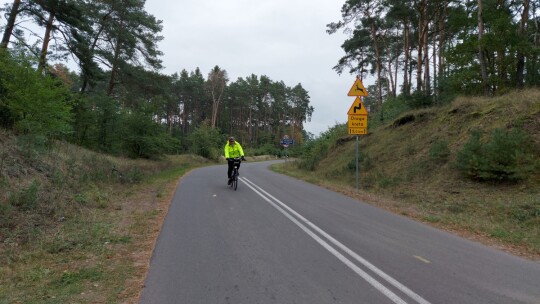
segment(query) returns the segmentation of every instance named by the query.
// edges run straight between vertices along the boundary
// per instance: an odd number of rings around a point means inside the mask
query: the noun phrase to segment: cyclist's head
[[[234,137],[230,136],[232,137],[229,137],[228,142],[229,140],[229,144],[234,144],[235,142],[235,141]]]

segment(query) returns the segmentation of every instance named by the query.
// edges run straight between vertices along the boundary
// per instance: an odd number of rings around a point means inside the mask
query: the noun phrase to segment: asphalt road
[[[331,191],[269,171],[267,167],[271,162],[255,163],[243,162],[240,170],[241,174],[237,192],[226,187],[226,166],[205,167],[191,172],[179,183],[156,245],[139,303],[281,303],[424,303],[479,304],[540,303],[540,263],[529,261],[458,237],[377,208]]]

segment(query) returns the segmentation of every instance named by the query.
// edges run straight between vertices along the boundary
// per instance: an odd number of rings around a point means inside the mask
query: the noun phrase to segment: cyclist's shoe
[[[228,185],[231,185],[232,182],[232,178],[229,178],[228,181]]]

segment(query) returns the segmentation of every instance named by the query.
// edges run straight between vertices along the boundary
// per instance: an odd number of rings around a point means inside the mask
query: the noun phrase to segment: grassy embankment
[[[356,137],[347,135],[345,128],[322,144],[319,153],[322,158],[315,166],[313,171],[300,169],[300,161],[279,166],[274,170],[339,191],[364,201],[429,224],[533,260],[540,260],[540,91],[528,90],[491,99],[477,98],[460,98],[448,106],[404,113],[397,118],[369,130],[369,135],[359,137],[360,179],[356,190]],[[507,130],[518,128],[525,130],[534,144],[534,151],[537,167],[525,180],[516,182],[492,181],[477,181],[469,179],[457,168],[458,154],[469,139],[472,130],[481,129],[487,136],[496,128]]]
[[[25,147],[20,140],[5,131],[0,132],[0,303],[135,303],[142,286],[154,244],[173,192],[179,177],[192,168],[208,164],[207,160],[192,156],[177,156],[158,161],[132,160],[105,156],[63,143],[41,149],[34,147]]]

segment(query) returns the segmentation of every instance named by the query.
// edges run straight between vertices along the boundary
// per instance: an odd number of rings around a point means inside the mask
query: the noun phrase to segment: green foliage
[[[429,107],[433,105],[433,100],[431,96],[425,94],[424,92],[416,91],[410,96],[405,97],[405,101],[409,108],[414,109],[425,108]]]
[[[347,125],[343,124],[344,125],[336,125],[325,132],[322,133],[320,137],[314,140],[307,143],[302,149],[301,159],[298,163],[299,168],[311,171],[315,170],[317,164],[327,156],[329,152],[329,149],[333,146],[337,139],[347,134]]]
[[[35,71],[30,60],[22,54],[14,58],[4,50],[0,50],[0,125],[14,129],[23,134],[35,134],[42,135],[48,138],[64,136],[72,132],[71,124],[72,120],[69,90],[58,80],[47,76],[43,77]]]
[[[75,101],[73,110],[75,118],[73,140],[77,144],[92,149],[97,150],[99,140],[98,131],[100,127],[99,120],[100,122],[100,112],[104,112],[103,108],[113,102],[110,100],[106,100],[106,97],[100,96],[86,96],[80,98]]]
[[[90,281],[92,282],[97,281],[103,276],[103,271],[100,266],[95,266],[97,267],[84,268],[74,272],[68,271],[63,272],[60,279],[55,284],[63,285],[67,285],[76,284],[85,281]]]
[[[408,111],[412,109],[409,101],[413,98],[410,96],[400,95],[397,97],[390,97],[386,99],[383,103],[383,121],[380,120],[380,110],[372,110],[369,114],[368,126],[368,130],[377,128],[385,124],[386,121],[390,121],[395,119],[403,113]],[[371,107],[371,108],[376,109],[373,101]]]
[[[55,254],[57,253],[70,251],[76,249],[94,249],[97,247],[104,249],[102,246],[105,242],[109,242],[117,237],[111,229],[114,224],[103,222],[95,222],[89,218],[82,218],[74,214],[71,218],[66,220],[62,226],[56,234],[50,238],[48,238],[48,242],[44,244],[44,249],[49,253]]]
[[[540,198],[535,201],[531,202],[521,202],[511,205],[509,213],[512,217],[521,223],[526,224],[530,224],[531,226],[540,221]]]
[[[363,151],[359,151],[358,154],[358,161],[359,169],[362,170],[369,170],[373,167],[373,163],[372,159],[368,154]],[[347,165],[347,169],[352,172],[356,172],[356,157],[350,161]]]
[[[89,148],[113,154],[120,154],[121,150],[121,137],[124,126],[123,124],[125,112],[123,112],[119,101],[104,95],[97,95],[87,99],[80,100],[77,106],[77,111],[76,138],[79,143]]]
[[[429,152],[429,156],[432,161],[443,163],[447,161],[450,155],[450,150],[448,144],[449,143],[445,140],[437,139],[439,140],[434,141],[431,146]]]
[[[49,142],[47,138],[43,135],[35,134],[25,134],[27,135],[22,135],[17,138],[17,142],[20,148],[22,154],[26,159],[31,160],[36,158],[40,154],[44,154],[47,150]]]
[[[386,100],[383,104],[383,107],[385,119],[390,120],[394,119],[403,113],[407,111],[411,110],[411,108],[407,101],[410,98],[404,95],[401,95],[396,98],[390,98]]]
[[[271,143],[267,143],[265,144],[259,148],[255,149],[250,149],[248,151],[245,147],[244,149],[245,154],[250,156],[269,155],[274,155],[281,156],[282,152],[282,150]]]
[[[399,178],[397,178],[386,176],[381,174],[377,174],[375,180],[376,183],[378,187],[385,188],[392,187],[397,185],[401,182]]]
[[[158,158],[167,153],[177,153],[181,148],[179,139],[173,137],[165,130],[164,126],[154,121],[154,107],[144,105],[131,111],[123,111],[120,103],[115,99],[102,95],[90,95],[78,100],[75,107],[76,122],[74,140],[79,144],[92,149],[118,155],[123,154],[135,158]]]
[[[0,126],[18,131],[28,143],[22,151],[30,158],[47,146],[51,138],[62,138],[95,151],[135,158],[158,158],[164,155],[190,152],[216,159],[221,153],[223,142],[214,134],[208,143],[195,140],[200,134],[196,134],[212,113],[212,99],[208,91],[208,83],[198,69],[190,74],[186,71],[170,76],[147,70],[140,66],[132,66],[133,61],[125,58],[119,66],[113,67],[116,77],[122,77],[122,81],[107,81],[109,72],[97,73],[91,58],[101,58],[101,53],[88,58],[81,59],[81,75],[75,77],[66,69],[53,67],[43,70],[50,76],[43,76],[35,71],[38,59],[23,56],[14,57],[3,49],[0,65]],[[280,148],[275,145],[278,137],[294,127],[298,146],[304,141],[302,123],[310,118],[314,108],[309,105],[309,93],[299,85],[292,88],[263,76],[252,75],[245,80],[241,79],[229,86],[215,118],[217,133],[233,133],[246,138],[249,132],[254,154],[265,153],[280,155]],[[87,4],[97,10],[89,12],[88,18],[101,22],[100,14],[108,12],[106,4],[89,4]],[[76,45],[77,50],[84,49],[90,53],[77,55],[91,56],[90,46]],[[138,6],[136,14],[142,13],[141,18],[153,19]],[[83,44],[89,33],[82,32],[79,43]],[[126,48],[119,53],[131,52],[131,46],[121,45]],[[247,122],[245,110],[249,108],[250,118]],[[286,126],[285,118],[292,125]],[[149,57],[158,56],[158,51]],[[158,21],[155,30],[159,30]],[[153,63],[159,65],[159,59]],[[105,55],[110,58],[110,51]]]
[[[458,92],[465,95],[482,95],[482,88],[481,83],[479,77],[479,68],[468,67],[457,70],[453,70],[446,78],[440,80],[439,85],[441,92],[443,92],[443,99],[450,100]]]
[[[130,169],[126,174],[126,179],[132,183],[140,183],[144,178],[144,174],[140,169],[135,167],[135,168]]]
[[[188,142],[190,146],[189,151],[195,154],[209,159],[216,160],[223,154],[222,149],[226,142],[226,141],[222,136],[217,129],[212,128],[206,124],[203,124],[188,136]]]
[[[0,228],[9,228],[16,223],[14,223],[13,215],[14,211],[13,212],[13,207],[11,204],[7,203],[0,202]],[[0,234],[4,234],[2,230],[0,230]]]
[[[163,129],[161,125],[155,123],[152,118],[151,113],[137,112],[125,116],[125,120],[122,139],[124,150],[129,156],[135,158],[149,158],[156,159],[175,150],[180,144],[178,140],[170,136]]]
[[[502,181],[500,180],[516,181],[525,179],[537,168],[534,152],[533,144],[530,138],[523,130],[515,128],[509,132],[501,129],[495,129],[487,141],[482,143],[482,132],[478,130],[473,131],[469,140],[458,153],[457,168],[471,178],[481,180]]]
[[[94,154],[90,156],[84,156],[81,162],[85,165],[85,169],[80,173],[79,178],[82,183],[93,182],[91,183],[100,182],[107,182],[112,181],[111,179],[115,169],[114,163],[105,157]]]
[[[40,186],[38,182],[34,180],[26,189],[22,189],[20,192],[12,194],[9,199],[9,204],[22,210],[33,210],[37,207],[39,200],[38,193]]]

